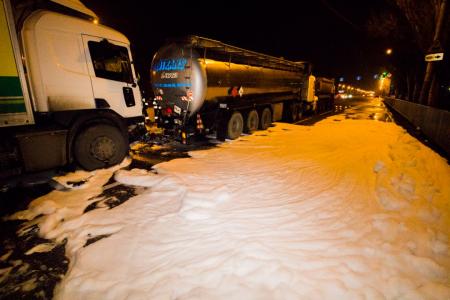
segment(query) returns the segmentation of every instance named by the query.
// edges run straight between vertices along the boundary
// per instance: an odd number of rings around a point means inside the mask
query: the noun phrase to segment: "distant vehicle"
[[[189,137],[197,133],[206,133],[215,132],[218,139],[236,139],[243,132],[250,133],[258,129],[266,129],[275,121],[283,120],[291,122],[297,121],[306,110],[317,111],[331,107],[334,96],[334,81],[310,76],[310,65],[306,62],[294,62],[228,45],[221,42],[196,36],[190,36],[183,39],[171,41],[161,47],[153,58],[151,70],[152,87],[155,95],[154,106],[157,111],[158,123],[169,132],[180,138],[185,143]]]
[[[311,74],[308,78],[308,85],[303,88],[302,101],[303,99],[304,109],[307,111],[311,111],[315,113],[331,110],[333,109],[335,96],[335,83],[334,79],[330,79],[323,77],[316,77]]]
[[[0,0],[0,33],[1,37],[0,52],[1,59],[0,72],[0,132],[2,140],[0,147],[0,178],[26,171],[37,171],[64,165],[70,162],[75,161],[84,168],[90,170],[109,166],[120,162],[128,152],[128,125],[143,120],[141,94],[136,82],[136,76],[130,52],[130,43],[124,35],[110,28],[99,25],[95,14],[78,1],[55,0],[34,2],[30,5],[18,2],[13,10],[9,0]]]
[[[336,99],[343,99],[352,98],[353,96],[352,94],[340,93],[342,94],[338,94],[336,97]]]

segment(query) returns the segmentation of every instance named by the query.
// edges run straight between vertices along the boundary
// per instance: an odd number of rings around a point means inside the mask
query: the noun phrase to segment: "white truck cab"
[[[50,10],[44,6],[28,14],[22,23],[18,23],[9,0],[0,0],[2,11],[0,15],[0,32],[2,40],[8,42],[0,46],[0,58],[7,63],[0,65],[0,128],[0,134],[3,138],[0,147],[0,153],[10,151],[16,153],[14,167],[26,171],[35,171],[63,165],[75,161],[87,170],[104,167],[120,162],[127,153],[128,147],[127,125],[142,121],[142,98],[137,82],[128,39],[118,31],[99,24],[95,14],[77,0],[60,0],[48,1]],[[55,8],[62,7],[61,13]],[[66,12],[75,11],[73,15]],[[13,150],[15,144],[18,149]]]
[[[124,35],[110,28],[77,18],[43,10],[34,13],[25,21],[22,31],[22,42],[28,67],[33,107],[36,112],[54,112],[72,110],[104,108],[108,107],[124,118],[142,115],[141,96],[136,83],[136,75],[131,60],[129,41]]]

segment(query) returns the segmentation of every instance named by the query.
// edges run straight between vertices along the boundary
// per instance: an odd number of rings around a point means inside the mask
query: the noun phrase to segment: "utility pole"
[[[432,104],[433,100],[429,95],[431,83],[435,74],[435,62],[429,61],[427,64],[426,70],[422,87],[421,92],[419,98],[419,103],[424,104]],[[445,17],[447,0],[442,0],[440,5],[438,18],[436,23],[434,35],[432,45],[430,48],[429,52],[442,52],[442,46],[440,40],[441,33]],[[434,94],[431,95],[434,96]]]

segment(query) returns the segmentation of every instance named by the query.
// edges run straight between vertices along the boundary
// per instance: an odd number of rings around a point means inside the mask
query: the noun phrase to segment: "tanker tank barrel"
[[[292,71],[304,71],[305,69],[306,62],[295,62],[276,57],[270,55],[264,54],[230,45],[215,40],[197,36],[189,36],[185,38],[173,40],[175,41],[189,44],[196,49],[202,49],[205,57],[209,51],[218,52],[229,55],[230,57],[245,60],[249,64],[266,67]]]
[[[304,61],[296,62],[273,56],[260,53],[229,45],[215,40],[194,36],[189,36],[182,39],[170,40],[158,50],[152,61],[151,74],[152,85],[160,115],[158,117],[162,125],[186,139],[189,127],[200,127],[206,131],[211,130],[220,131],[225,127],[235,129],[235,125],[225,126],[225,122],[236,122],[243,126],[244,119],[250,131],[258,127],[258,119],[263,119],[265,123],[259,124],[261,128],[267,128],[272,119],[279,119],[287,114],[289,118],[296,119],[295,115],[302,109],[302,90],[309,74],[310,64]],[[240,134],[230,134],[235,137]],[[248,116],[252,116],[248,122]]]

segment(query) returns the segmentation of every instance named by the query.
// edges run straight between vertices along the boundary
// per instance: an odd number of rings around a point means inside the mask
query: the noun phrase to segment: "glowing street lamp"
[[[386,49],[386,53],[387,55],[391,55],[392,54],[392,50],[393,49],[390,48]]]

